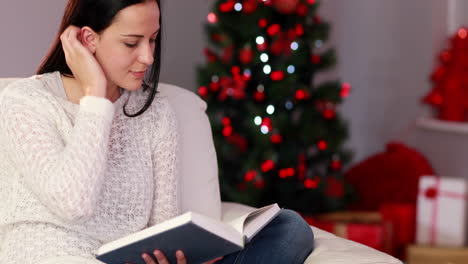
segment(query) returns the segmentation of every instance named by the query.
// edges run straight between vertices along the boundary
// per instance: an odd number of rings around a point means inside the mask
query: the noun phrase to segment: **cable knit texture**
[[[123,112],[124,103],[128,113],[135,113],[145,104],[148,95],[141,89],[131,93],[122,89],[122,96],[114,103],[104,98],[84,96],[78,105],[68,101],[59,72],[53,72],[16,81],[0,92],[0,208],[0,263],[19,264],[33,264],[58,256],[81,256],[95,263],[96,249],[104,243],[108,242],[171,218],[179,214],[177,181],[176,177],[178,136],[175,116],[167,98],[157,95],[152,105],[144,114],[134,118],[126,117]]]

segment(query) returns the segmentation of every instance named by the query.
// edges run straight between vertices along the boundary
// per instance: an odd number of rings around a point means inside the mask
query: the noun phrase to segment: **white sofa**
[[[179,173],[181,196],[181,208],[185,211],[189,210],[196,211],[220,219],[225,212],[242,214],[250,208],[240,204],[221,202],[220,198],[216,154],[212,138],[211,129],[208,118],[205,112],[207,106],[205,102],[192,92],[179,87],[167,84],[160,84],[159,89],[162,96],[167,96],[172,104],[176,114],[181,138],[180,151],[180,164]],[[305,264],[342,264],[346,263],[361,264],[401,264],[402,262],[388,255],[358,243],[341,238],[312,226],[315,237],[315,249],[307,259]],[[9,83],[16,79],[12,78],[0,78],[0,92]]]

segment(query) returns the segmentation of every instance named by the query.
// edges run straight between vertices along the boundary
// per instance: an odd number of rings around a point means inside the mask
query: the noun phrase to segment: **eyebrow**
[[[121,36],[128,37],[134,37],[141,38],[145,37],[143,35],[133,34],[125,34],[127,35],[122,34]],[[159,32],[161,30],[159,29],[152,34],[153,35]]]

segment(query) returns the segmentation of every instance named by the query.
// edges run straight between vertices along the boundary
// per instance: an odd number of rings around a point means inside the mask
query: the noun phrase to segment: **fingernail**
[[[176,255],[178,258],[182,258],[184,256],[182,252],[183,251],[176,251]]]

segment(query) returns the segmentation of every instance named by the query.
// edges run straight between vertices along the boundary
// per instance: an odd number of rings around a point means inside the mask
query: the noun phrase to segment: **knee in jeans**
[[[288,209],[283,209],[280,215],[279,216],[285,219],[283,220],[286,221],[287,225],[291,227],[294,226],[294,230],[293,234],[289,234],[298,238],[302,238],[303,241],[304,239],[304,243],[309,243],[313,244],[314,238],[314,236],[311,228],[309,224],[296,212],[292,210]]]

